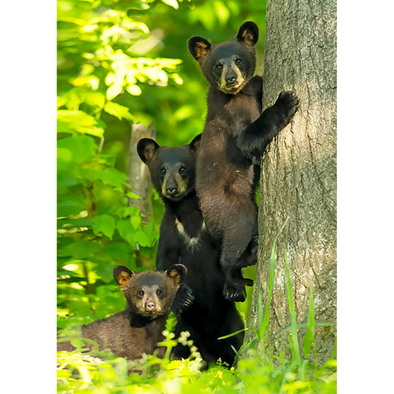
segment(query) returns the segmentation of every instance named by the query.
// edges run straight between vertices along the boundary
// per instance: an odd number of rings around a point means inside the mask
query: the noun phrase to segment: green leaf
[[[98,147],[95,141],[92,137],[86,136],[74,136],[60,139],[57,142],[58,151],[58,155],[60,155],[61,160],[65,160],[70,161],[71,159],[77,162],[81,162],[85,161],[96,154]]]
[[[127,197],[135,199],[141,199],[142,197],[132,192],[128,192],[126,195]]]
[[[134,239],[134,229],[129,219],[123,219],[125,220],[118,221],[116,225],[116,227],[119,232],[120,236],[124,239],[134,248],[136,243]]]
[[[87,92],[85,96],[85,102],[89,105],[94,106],[99,108],[103,108],[105,104],[105,95],[101,93],[97,92]]]
[[[63,188],[75,186],[84,183],[84,180],[75,177],[71,175],[69,171],[59,171],[58,169],[57,182],[57,188]]]
[[[132,121],[136,121],[136,120],[130,113],[127,107],[114,103],[109,101],[105,104],[104,109],[106,112],[116,117],[120,120],[124,118],[125,119]]]
[[[105,103],[105,96],[103,93],[91,91],[78,87],[76,87],[68,91],[63,94],[58,98],[57,103],[58,108],[64,106],[69,110],[73,110],[79,107],[80,104],[85,103],[95,108],[103,108]]]
[[[230,16],[230,13],[228,9],[223,2],[217,1],[213,2],[213,3],[215,10],[216,15],[221,25],[225,25],[227,22]]]
[[[89,134],[98,137],[103,138],[105,125],[102,121],[97,119],[92,116],[87,114],[83,111],[59,110],[57,116],[57,129],[58,133],[69,133],[74,134],[77,132],[83,134]]]
[[[141,10],[146,10],[150,8],[150,7],[147,3],[139,2],[133,2],[129,3],[128,1],[128,6],[130,9]]]
[[[87,203],[82,197],[70,195],[65,196],[58,196],[57,211],[57,217],[66,217],[72,215],[77,215],[86,208]]]
[[[115,220],[112,216],[104,214],[105,215],[97,215],[94,219],[94,223],[92,226],[92,228],[95,234],[103,233],[107,237],[112,240],[113,235],[115,230]]]
[[[177,0],[160,0],[164,3],[174,8],[174,9],[178,9],[179,8],[179,4],[178,4]]]
[[[135,239],[138,244],[143,247],[150,247],[152,244],[152,240],[144,231],[140,230],[135,233]]]
[[[138,85],[132,84],[127,84],[125,88],[131,95],[136,96],[140,96],[142,94],[142,90],[141,89]]]
[[[118,83],[114,83],[114,84],[110,86],[107,90],[106,95],[107,100],[111,100],[113,99],[121,93],[123,88],[122,84]]]
[[[62,160],[66,162],[72,161],[71,160],[73,156],[72,153],[69,149],[67,149],[59,147],[57,149],[57,157]]]
[[[107,168],[103,169],[99,168],[83,168],[81,172],[83,177],[93,182],[99,180],[100,180],[106,185],[110,185],[116,188],[121,189],[125,186],[125,182],[129,179],[126,174],[120,171],[115,168]]]
[[[128,176],[122,172],[114,168],[109,168],[104,170],[103,170],[98,173],[99,179],[101,179],[104,184],[107,184],[116,187],[120,188],[124,186],[124,182],[128,182]]]
[[[83,259],[88,258],[98,253],[100,249],[98,242],[84,241],[75,242],[59,250],[58,253],[59,256],[71,256],[78,259]]]

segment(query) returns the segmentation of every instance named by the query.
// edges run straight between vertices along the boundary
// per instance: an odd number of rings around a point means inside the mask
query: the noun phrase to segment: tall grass
[[[164,332],[165,338],[162,344],[167,350],[165,357],[159,360],[155,355],[150,355],[141,360],[131,361],[115,357],[109,353],[100,353],[104,358],[96,358],[94,353],[66,352],[58,352],[58,392],[71,393],[92,393],[96,394],[117,393],[147,393],[151,394],[168,393],[190,393],[257,394],[302,394],[323,393],[332,394],[336,393],[336,347],[330,358],[322,366],[318,366],[315,344],[315,327],[334,323],[321,324],[315,321],[312,284],[310,286],[308,320],[306,324],[298,324],[295,308],[286,251],[284,251],[286,275],[287,298],[290,315],[290,326],[286,329],[282,330],[282,334],[287,334],[288,342],[281,342],[290,351],[290,357],[285,356],[285,351],[281,350],[279,356],[271,353],[269,349],[269,329],[270,309],[275,277],[275,255],[276,243],[287,222],[287,219],[274,240],[271,252],[267,302],[263,309],[261,290],[258,297],[259,303],[259,312],[258,327],[253,329],[254,337],[242,346],[237,355],[237,364],[229,369],[219,363],[201,372],[201,357],[186,334],[177,340],[171,332],[174,326],[174,319],[170,320]],[[192,356],[185,360],[171,360],[170,355],[171,350],[179,341],[192,347]],[[301,329],[306,329],[301,352],[297,333]],[[139,370],[140,374],[129,372]]]

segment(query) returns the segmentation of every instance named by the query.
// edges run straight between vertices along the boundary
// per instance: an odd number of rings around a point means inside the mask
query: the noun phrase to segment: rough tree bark
[[[128,155],[127,158],[127,165],[129,169],[129,182],[131,187],[130,191],[142,198],[129,198],[129,205],[133,206],[139,209],[143,224],[148,224],[153,214],[151,197],[152,185],[148,168],[141,160],[136,149],[138,142],[141,138],[156,138],[156,132],[152,122],[146,127],[142,124],[132,124],[131,131],[131,136]],[[135,263],[137,267],[149,267],[151,264],[151,256],[146,256],[141,253],[138,244],[135,253],[136,259]]]
[[[259,211],[259,247],[257,272],[248,327],[258,326],[258,293],[262,289],[263,305],[266,306],[270,253],[274,238],[287,217],[291,218],[277,242],[275,280],[270,319],[270,347],[277,353],[279,344],[278,332],[290,323],[286,290],[284,259],[284,248],[286,248],[291,277],[298,323],[306,323],[309,300],[309,287],[312,280],[316,322],[336,321],[336,129],[337,116],[336,103],[336,2],[332,0],[267,1],[263,107],[272,106],[281,90],[294,90],[301,99],[300,107],[291,123],[273,140],[262,158],[261,167],[261,195]],[[315,340],[320,364],[329,358],[334,346],[334,331],[336,326],[318,327]]]
[[[141,215],[147,223],[152,215],[152,205],[150,196],[152,188],[149,172],[147,166],[143,163],[138,155],[136,148],[139,140],[142,138],[150,138],[155,139],[156,135],[156,131],[152,122],[146,127],[142,123],[138,124],[132,124],[131,133],[130,145],[127,159],[127,163],[129,170],[129,180],[131,187],[131,192],[141,197],[142,198],[129,198],[129,205],[136,207],[141,211]]]

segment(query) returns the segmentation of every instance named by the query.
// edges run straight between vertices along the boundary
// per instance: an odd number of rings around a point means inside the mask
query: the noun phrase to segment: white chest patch
[[[193,248],[191,249],[199,248],[200,244],[200,231],[197,237],[189,237],[189,236],[185,231],[183,224],[176,218],[175,217],[175,222],[178,233],[181,235],[188,247]],[[201,230],[205,229],[205,222],[203,222]]]

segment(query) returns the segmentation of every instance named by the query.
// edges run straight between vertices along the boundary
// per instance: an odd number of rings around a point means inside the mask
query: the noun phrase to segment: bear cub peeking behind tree
[[[135,273],[124,266],[115,266],[113,273],[114,277],[123,292],[127,302],[126,310],[109,317],[81,326],[81,337],[95,341],[98,345],[99,350],[110,349],[118,357],[124,357],[130,360],[139,359],[144,354],[152,354],[158,348],[156,344],[164,339],[162,332],[165,328],[165,324],[172,304],[178,289],[187,273],[186,267],[180,264],[174,264],[164,272],[152,271],[144,271],[140,273]],[[72,351],[76,348],[69,342],[58,342],[57,351]],[[164,356],[165,348],[160,347],[158,356]],[[86,346],[91,349],[92,345]]]
[[[291,91],[281,91],[275,104],[262,112],[262,77],[254,75],[256,64],[255,46],[259,33],[257,25],[252,22],[245,22],[240,28],[235,38],[219,44],[213,45],[204,38],[195,36],[189,39],[188,44],[189,51],[198,62],[204,76],[210,85],[207,99],[208,109],[206,121],[197,157],[196,172],[196,188],[205,222],[209,231],[223,239],[221,263],[226,273],[226,280],[223,294],[226,299],[234,301],[245,301],[245,285],[252,285],[253,281],[242,277],[241,268],[256,263],[258,231],[257,224],[257,206],[255,200],[255,194],[258,178],[260,158],[269,142],[288,124],[298,108],[299,98]]]
[[[137,149],[141,160],[147,164],[154,187],[164,202],[165,212],[161,223],[156,262],[157,269],[164,270],[174,263],[184,264],[188,270],[188,276],[179,291],[174,302],[183,312],[176,313],[178,321],[175,332],[176,336],[182,331],[188,330],[204,361],[208,364],[215,363],[219,358],[231,366],[235,356],[234,347],[237,351],[243,343],[243,332],[226,339],[218,340],[218,338],[243,329],[244,325],[234,303],[223,299],[224,274],[220,265],[221,239],[216,238],[206,230],[195,189],[195,163],[200,137],[199,135],[188,145],[173,147],[160,147],[153,139],[143,138],[138,142]],[[178,344],[173,351],[175,358],[187,358],[190,352],[187,347]],[[190,293],[187,292],[190,286],[195,300],[188,309]]]

